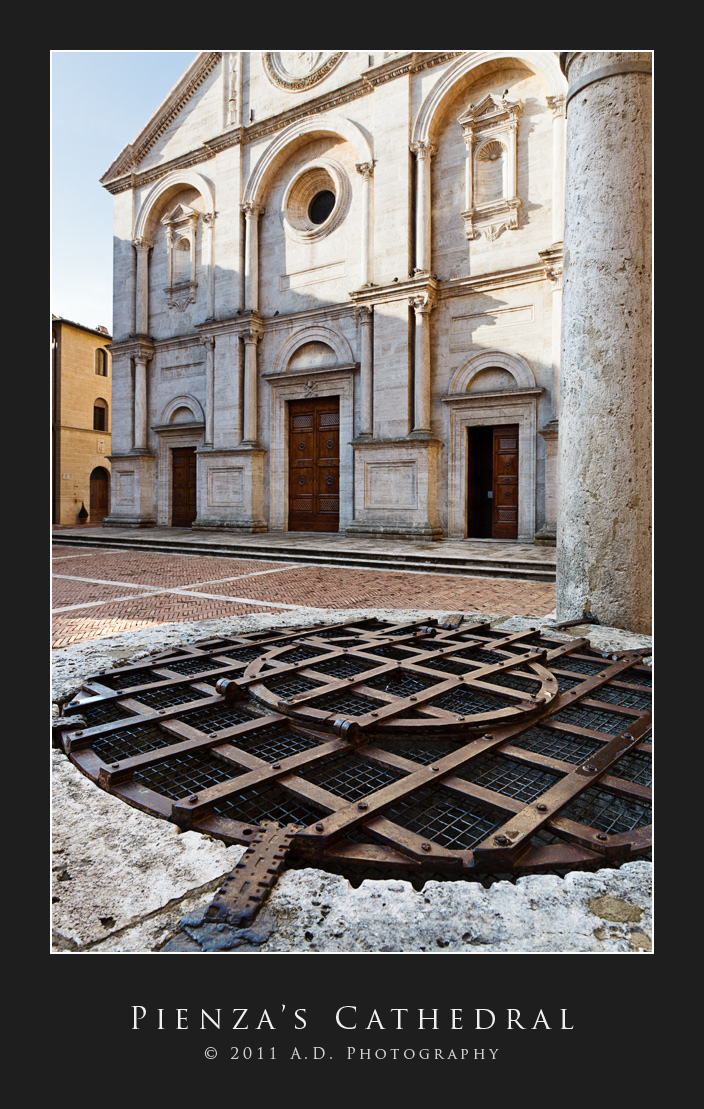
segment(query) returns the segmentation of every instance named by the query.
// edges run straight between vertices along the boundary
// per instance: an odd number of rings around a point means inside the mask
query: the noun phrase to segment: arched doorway
[[[101,523],[109,510],[109,486],[110,476],[108,471],[103,467],[95,467],[90,476],[90,523],[94,524]]]

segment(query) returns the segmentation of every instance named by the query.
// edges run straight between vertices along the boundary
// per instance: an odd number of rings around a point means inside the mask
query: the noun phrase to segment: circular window
[[[313,199],[309,207],[308,215],[312,223],[319,225],[325,222],[333,210],[335,203],[335,194],[329,190],[321,190]]]
[[[282,220],[287,233],[299,242],[308,242],[329,234],[339,223],[346,212],[349,194],[349,186],[347,177],[341,166],[329,159],[320,159],[305,166],[292,178],[285,192],[282,203]]]

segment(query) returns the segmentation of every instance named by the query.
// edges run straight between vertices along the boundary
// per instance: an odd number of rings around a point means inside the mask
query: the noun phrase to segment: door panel
[[[190,527],[196,516],[197,509],[196,486],[196,447],[173,449],[172,454],[173,477],[172,486],[172,527]]]
[[[518,425],[506,425],[493,428],[493,496],[492,537],[502,539],[517,539],[518,528]]]
[[[289,531],[339,531],[339,399],[335,397],[289,402]]]

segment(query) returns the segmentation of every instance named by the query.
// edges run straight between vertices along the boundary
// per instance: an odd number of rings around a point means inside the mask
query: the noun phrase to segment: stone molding
[[[162,430],[168,427],[182,427],[190,425],[175,424],[171,424],[171,418],[177,409],[186,407],[191,410],[195,422],[204,425],[205,421],[205,415],[202,407],[200,403],[195,397],[190,394],[183,394],[170,399],[163,409],[160,416],[158,425],[154,426],[151,430]]]
[[[279,52],[262,52],[261,59],[264,72],[271,83],[277,87],[295,93],[304,91],[324,80],[336,67],[345,55],[345,50],[333,53],[320,64],[314,67],[308,74],[297,77],[288,73],[281,60]]]
[[[269,377],[286,372],[288,364],[295,353],[299,348],[310,342],[322,342],[331,348],[336,357],[335,367],[344,364],[349,365],[354,364],[355,360],[352,350],[348,341],[339,331],[329,327],[318,325],[302,327],[292,334],[282,345],[273,360],[272,373],[263,376]]]
[[[536,381],[535,376],[528,362],[521,356],[498,350],[488,350],[472,356],[465,361],[456,371],[452,378],[449,390],[448,397],[454,397],[467,393],[474,378],[483,370],[496,368],[506,370],[514,377],[518,389],[532,389],[536,387]],[[488,396],[488,392],[474,395]]]
[[[418,297],[431,296],[436,299],[440,296],[440,285],[436,277],[426,274],[421,274],[405,281],[393,282],[384,286],[367,286],[362,289],[352,291],[349,295],[356,307],[364,305],[369,306],[379,303],[398,301],[406,299],[410,302]]]
[[[205,211],[202,215],[215,215],[214,195],[210,184],[201,174],[194,172],[177,170],[164,175],[149,192],[141,204],[136,218],[133,239],[148,238],[148,233],[151,229],[152,216],[162,201],[168,199],[168,194],[177,191],[181,188],[194,188],[200,193],[205,205]]]

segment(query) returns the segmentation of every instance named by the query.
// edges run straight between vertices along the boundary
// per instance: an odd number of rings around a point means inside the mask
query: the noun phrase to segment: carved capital
[[[203,213],[202,218],[204,225],[209,228],[213,227],[215,221],[216,213],[212,212],[213,213]]]
[[[200,340],[203,345],[208,353],[213,353],[215,346],[215,336],[204,336],[200,335]]]
[[[370,179],[373,175],[374,167],[374,162],[358,163],[355,167],[358,173],[366,180]]]
[[[563,117],[566,115],[566,97],[563,93],[557,96],[547,96],[547,103],[553,114],[554,118]]]
[[[246,345],[256,345],[261,339],[263,334],[263,330],[262,326],[254,321],[250,321],[249,327],[241,333]]]
[[[246,202],[240,205],[240,209],[244,214],[246,219],[249,220],[253,218],[256,219],[261,215],[263,215],[265,211],[264,207],[251,202]]]
[[[411,144],[410,149],[416,156],[419,161],[423,161],[428,160],[435,155],[437,148],[436,144],[423,141],[419,141]]]
[[[413,297],[409,298],[409,305],[414,308],[416,315],[428,315],[436,306],[436,297],[431,293],[424,293]]]
[[[138,253],[147,253],[153,248],[153,243],[149,240],[143,237],[132,240],[133,244]]]
[[[372,322],[373,310],[371,306],[361,305],[356,307],[355,312],[358,322],[363,326],[369,326]]]

